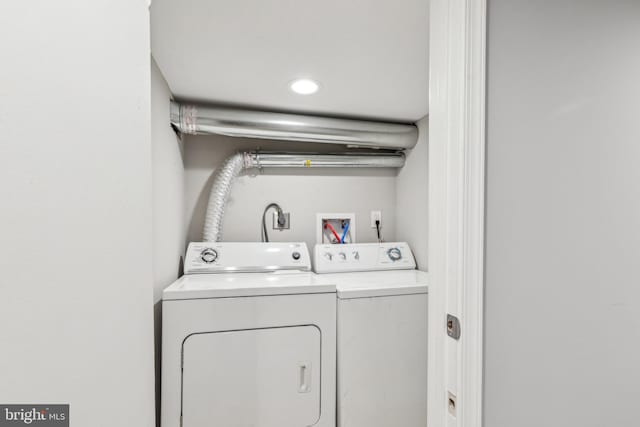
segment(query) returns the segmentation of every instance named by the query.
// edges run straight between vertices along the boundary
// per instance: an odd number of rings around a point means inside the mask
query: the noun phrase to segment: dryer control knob
[[[331,261],[333,257],[333,255],[329,252],[325,252],[324,255],[325,258],[327,258],[327,260]]]
[[[347,258],[345,253],[343,252],[341,252],[338,254],[340,259],[342,260],[346,260],[346,258]]]
[[[214,249],[210,248],[206,248],[201,252],[200,256],[202,261],[209,264],[214,262],[217,259],[218,255],[216,251]]]
[[[387,253],[389,258],[393,261],[398,261],[402,258],[402,254],[399,248],[393,247],[395,248],[390,248]]]

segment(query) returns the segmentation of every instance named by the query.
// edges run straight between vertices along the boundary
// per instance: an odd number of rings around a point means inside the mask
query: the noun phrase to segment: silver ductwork
[[[415,125],[369,121],[296,114],[278,113],[217,106],[204,106],[192,104],[182,104],[171,102],[171,124],[183,134],[205,135],[214,134],[238,137],[337,144],[359,147],[379,148],[401,150],[413,148],[417,144],[418,130]]]
[[[280,167],[293,168],[315,167],[326,168],[342,167],[357,168],[400,168],[404,166],[405,158],[402,153],[397,153],[381,154],[375,153],[367,154],[351,153],[329,154],[295,153],[283,153],[254,152],[250,153],[246,153],[246,161],[251,167],[258,168],[276,168]]]

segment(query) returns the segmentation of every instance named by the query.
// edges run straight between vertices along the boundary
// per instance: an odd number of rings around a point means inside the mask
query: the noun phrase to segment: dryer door
[[[320,369],[321,333],[315,325],[193,334],[183,342],[183,387],[182,414],[184,427],[294,427],[311,426],[318,421],[320,414]]]

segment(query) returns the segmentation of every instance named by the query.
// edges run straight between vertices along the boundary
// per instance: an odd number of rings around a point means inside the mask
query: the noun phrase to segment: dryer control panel
[[[368,243],[346,244],[316,244],[314,251],[314,272],[319,273],[325,273],[371,271],[415,269],[416,265],[413,254],[408,244],[404,242],[391,242],[387,243]]]
[[[184,274],[251,272],[266,272],[288,270],[309,271],[311,267],[309,252],[305,243],[290,243],[270,242],[266,243],[250,242],[191,242],[188,247],[185,258],[184,267]]]

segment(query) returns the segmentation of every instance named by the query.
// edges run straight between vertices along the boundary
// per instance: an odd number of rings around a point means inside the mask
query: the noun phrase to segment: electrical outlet
[[[376,221],[379,221],[381,225],[382,223],[382,218],[381,211],[371,211],[371,228],[376,228]]]
[[[273,212],[273,227],[271,227],[275,230],[286,230],[290,229],[290,213],[287,212],[283,214],[285,221],[286,222],[282,225],[278,225],[278,217],[277,212]]]

